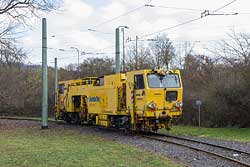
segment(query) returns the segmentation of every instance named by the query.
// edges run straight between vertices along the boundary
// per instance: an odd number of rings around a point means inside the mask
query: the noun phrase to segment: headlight
[[[153,110],[156,110],[157,108],[157,104],[156,103],[152,101],[153,102],[151,102],[146,106],[149,108]]]
[[[168,74],[168,71],[164,69],[161,69],[161,71],[160,69],[158,73],[161,75],[166,76],[164,75]]]
[[[175,105],[177,107],[182,107],[183,105],[183,103],[181,102],[176,102]]]

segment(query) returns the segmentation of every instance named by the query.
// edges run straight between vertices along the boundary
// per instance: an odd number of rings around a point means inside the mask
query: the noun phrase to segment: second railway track
[[[191,139],[178,136],[169,135],[161,134],[155,134],[151,135],[141,135],[141,137],[146,138],[151,140],[155,140],[161,142],[168,143],[184,147],[190,149],[208,154],[213,156],[218,157],[223,159],[245,167],[250,167],[250,152],[248,152],[234,148],[229,147],[221,145],[211,143],[197,140],[195,139]]]

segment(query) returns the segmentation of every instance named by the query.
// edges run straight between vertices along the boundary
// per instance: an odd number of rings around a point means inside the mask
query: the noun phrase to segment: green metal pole
[[[135,68],[137,71],[138,67],[138,41],[139,37],[137,35],[136,38],[136,45],[135,43],[136,47],[135,45],[136,48],[135,53],[136,51],[135,55],[136,53],[136,68]]]
[[[119,32],[119,28],[116,28],[115,31],[115,48],[116,57],[115,59],[116,67],[115,71],[117,75],[118,74],[120,73],[120,45]]]
[[[57,58],[55,58],[55,86],[54,84],[55,91],[54,89],[55,93],[54,96],[55,94],[55,111],[57,108],[57,99],[58,85],[58,77],[57,64]]]
[[[41,128],[43,129],[47,129],[48,127],[48,93],[48,89],[47,72],[47,31],[46,18],[43,18],[42,21],[42,115]]]
[[[122,46],[123,44],[123,54],[122,57],[123,55],[122,60],[122,72],[125,72],[125,31],[123,27],[122,29],[123,41]]]

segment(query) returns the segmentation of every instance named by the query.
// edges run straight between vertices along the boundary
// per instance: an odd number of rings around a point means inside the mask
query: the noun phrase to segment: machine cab
[[[127,80],[128,84],[127,91],[128,92],[127,101],[130,103],[127,103],[127,108],[133,110],[137,116],[143,118],[150,117],[159,122],[163,122],[169,124],[169,120],[170,120],[174,117],[179,117],[182,113],[182,85],[181,78],[179,70],[168,70],[170,71],[159,69],[161,70],[144,70],[132,71],[127,73]]]

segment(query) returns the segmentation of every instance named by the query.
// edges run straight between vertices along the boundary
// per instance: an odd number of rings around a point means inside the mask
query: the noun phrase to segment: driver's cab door
[[[142,113],[143,109],[144,111],[145,99],[145,88],[144,75],[142,74],[138,74],[134,75],[134,90],[135,104],[135,108],[137,112],[138,113]]]

